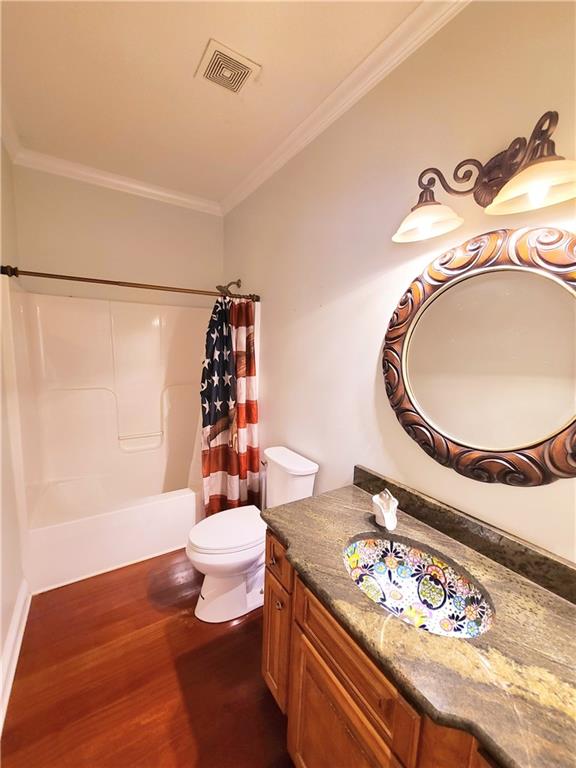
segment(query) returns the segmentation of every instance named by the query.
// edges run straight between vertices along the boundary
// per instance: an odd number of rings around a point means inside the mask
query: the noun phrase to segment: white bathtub
[[[75,520],[30,529],[27,555],[29,580],[32,592],[37,593],[177,549],[185,547],[190,529],[203,515],[201,502],[197,504],[197,494],[192,489],[182,489],[139,499],[112,511],[79,518]]]

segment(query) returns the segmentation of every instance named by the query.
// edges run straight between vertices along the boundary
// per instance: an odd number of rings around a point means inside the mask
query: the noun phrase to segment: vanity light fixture
[[[558,111],[548,111],[538,120],[529,139],[517,136],[506,149],[500,152],[483,164],[475,159],[462,160],[454,169],[453,178],[457,184],[469,185],[475,174],[474,182],[466,188],[453,188],[438,168],[430,167],[421,172],[418,179],[420,191],[418,202],[405,218],[392,238],[394,242],[411,242],[425,240],[452,231],[462,224],[463,220],[449,206],[438,203],[434,195],[434,188],[438,180],[445,192],[457,196],[472,194],[475,200],[488,214],[495,215],[518,213],[538,209],[576,198],[576,160],[567,160],[557,155],[554,142],[551,137],[558,123]]]
[[[410,214],[406,216],[392,239],[395,242],[413,242],[427,239],[447,233],[457,228],[463,223],[463,219],[459,216],[448,206],[437,202],[431,189],[425,189],[420,194],[418,202],[411,210]]]

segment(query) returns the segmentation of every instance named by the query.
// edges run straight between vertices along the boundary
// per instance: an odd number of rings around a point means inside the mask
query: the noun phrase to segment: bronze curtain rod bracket
[[[10,277],[21,277],[25,276],[104,285],[151,290],[218,297],[225,295],[235,298],[249,299],[256,302],[260,302],[260,296],[255,294],[232,294],[229,290],[229,286],[234,285],[241,287],[241,280],[233,281],[225,287],[226,293],[222,293],[223,286],[216,286],[220,290],[214,291],[150,284],[145,284],[133,282],[65,275],[24,270],[10,265],[1,265],[0,274]]]
[[[241,288],[242,284],[241,279],[237,279],[239,280],[232,281],[225,285],[217,285],[216,287],[222,296],[225,296],[231,298],[247,298],[254,301],[259,302],[260,300],[260,296],[253,294],[241,295],[243,294],[235,294],[230,291],[230,287],[233,285],[237,287],[237,288]]]
[[[453,180],[458,184],[468,184],[476,171],[476,176],[470,188],[460,189],[452,187],[442,172],[438,168],[432,167],[423,170],[418,177],[418,185],[421,190],[417,204],[412,210],[422,205],[436,203],[433,190],[438,180],[445,192],[452,195],[461,196],[472,194],[478,205],[485,208],[491,203],[502,188],[515,174],[532,164],[540,161],[563,158],[555,154],[555,144],[551,137],[558,125],[558,111],[548,111],[542,115],[536,124],[529,139],[522,137],[515,138],[506,149],[498,153],[483,164],[478,160],[471,158],[461,161],[453,170]]]
[[[232,297],[233,295],[229,288],[233,285],[237,287],[237,288],[241,288],[241,279],[234,280],[236,281],[231,281],[225,285],[216,285],[216,289],[222,294],[220,295]]]

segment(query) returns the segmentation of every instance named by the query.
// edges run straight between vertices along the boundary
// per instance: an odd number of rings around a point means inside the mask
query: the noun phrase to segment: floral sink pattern
[[[365,539],[350,543],[344,551],[344,564],[353,581],[370,599],[404,621],[426,631],[439,635],[471,639],[489,630],[493,619],[493,609],[482,593],[472,582],[436,556],[421,549],[417,545],[386,539]]]

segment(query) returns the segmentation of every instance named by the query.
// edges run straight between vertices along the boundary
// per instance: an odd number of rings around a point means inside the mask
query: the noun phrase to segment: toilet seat
[[[251,505],[232,509],[216,513],[206,518],[194,526],[189,535],[189,548],[195,552],[215,555],[239,552],[264,545],[266,526],[260,515],[260,510],[255,506]]]

